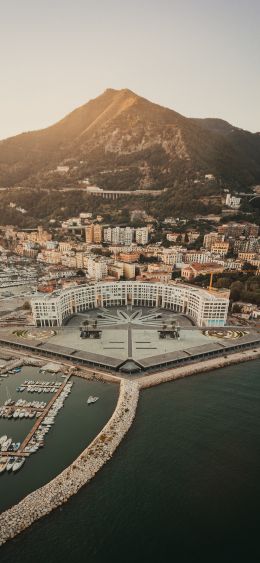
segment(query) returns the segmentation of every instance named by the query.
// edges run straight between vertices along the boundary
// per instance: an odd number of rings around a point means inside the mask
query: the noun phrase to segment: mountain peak
[[[200,171],[202,175],[209,172],[222,179],[238,184],[250,185],[255,182],[260,182],[260,136],[243,132],[224,121],[212,118],[204,120],[187,118],[172,110],[151,102],[127,88],[119,89],[107,88],[103,93],[76,109],[57,123],[45,129],[24,134],[0,142],[0,185],[12,186],[23,181],[34,186],[37,173],[42,178],[41,182],[49,181],[48,171],[65,160],[72,160],[76,163],[74,167],[75,172],[68,175],[67,181],[74,185],[86,175],[99,185],[111,189],[173,188],[177,182],[186,182],[188,176],[193,175]]]
[[[116,89],[111,88],[107,88],[106,90],[105,88],[104,94],[109,93],[115,94],[120,93],[128,94],[129,95],[133,95],[137,97],[139,97],[138,95],[129,89],[128,88]]]

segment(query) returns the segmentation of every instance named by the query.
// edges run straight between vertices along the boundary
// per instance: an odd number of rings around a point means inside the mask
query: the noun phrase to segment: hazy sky
[[[0,0],[0,71],[1,75],[0,94],[0,139],[24,131],[48,126],[91,98],[95,97],[107,88],[128,88],[153,101],[169,107],[187,116],[201,117],[212,116],[221,117],[240,127],[254,131],[260,131],[260,0],[7,0]]]

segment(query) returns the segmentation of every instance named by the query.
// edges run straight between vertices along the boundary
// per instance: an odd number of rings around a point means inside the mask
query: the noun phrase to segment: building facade
[[[226,322],[229,303],[229,292],[210,292],[204,289],[188,285],[171,283],[167,284],[132,281],[124,281],[122,282],[101,282],[93,284],[76,286],[63,290],[55,291],[51,294],[39,295],[31,299],[33,319],[36,326],[61,326],[65,320],[73,315],[93,308],[125,305],[157,307],[169,309],[177,313],[188,315],[198,326],[224,326]]]

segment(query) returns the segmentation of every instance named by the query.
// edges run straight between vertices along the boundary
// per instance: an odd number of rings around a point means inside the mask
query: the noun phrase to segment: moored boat
[[[25,462],[26,458],[24,457],[19,457],[21,458],[16,458],[16,459],[13,465],[12,470],[13,472],[17,472],[22,467]]]
[[[1,445],[5,444],[3,443],[6,442],[7,438],[7,435],[4,435],[0,437],[0,445]]]
[[[17,458],[13,457],[9,457],[11,458],[7,458],[7,462],[6,469],[8,471],[12,470],[14,464]]]
[[[0,474],[1,474],[5,471],[7,463],[7,459],[5,458],[0,458]]]

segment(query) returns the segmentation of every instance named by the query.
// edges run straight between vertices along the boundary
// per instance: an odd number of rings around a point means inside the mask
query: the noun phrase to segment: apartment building
[[[229,242],[227,241],[216,241],[212,243],[211,248],[211,253],[219,255],[224,256],[228,253],[229,249]]]
[[[147,227],[142,227],[144,228],[137,228],[135,232],[135,235],[136,243],[142,245],[146,245],[148,242],[149,236],[149,232]]]
[[[224,291],[212,292],[196,287],[183,284],[171,284],[131,281],[89,284],[71,287],[65,290],[55,291],[50,294],[38,295],[32,298],[31,303],[34,323],[38,326],[61,326],[64,321],[73,314],[84,311],[89,308],[115,306],[131,304],[135,306],[161,307],[190,316],[200,326],[224,326],[226,322],[229,302],[229,292]]]

